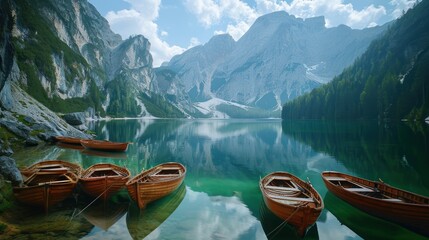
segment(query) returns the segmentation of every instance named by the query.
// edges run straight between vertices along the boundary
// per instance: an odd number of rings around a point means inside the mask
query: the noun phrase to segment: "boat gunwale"
[[[108,177],[113,178],[121,178],[121,179],[125,178],[125,179],[130,177],[131,176],[131,172],[125,167],[122,167],[114,164],[108,163],[99,163],[97,164],[91,165],[91,166],[84,170],[79,178],[79,180],[88,181],[94,180],[98,180],[102,178]],[[116,175],[96,176],[92,176],[87,174],[93,169],[96,169],[102,166],[106,166],[106,168],[109,168],[119,171],[119,172],[125,174],[123,175]]]
[[[129,180],[125,185],[128,186],[136,183],[139,185],[145,184],[147,185],[173,181],[181,178],[186,175],[186,167],[180,163],[174,162],[166,162],[168,163],[164,163],[157,165],[154,167],[143,171]],[[171,165],[178,166],[177,170],[178,169],[183,171],[179,174],[171,177],[172,178],[161,179],[156,181],[150,182],[137,182],[141,179],[147,176],[151,173],[154,172],[159,169],[163,170],[163,166],[167,166],[165,165]]]
[[[66,168],[68,168],[68,172],[72,172],[73,173],[79,178],[83,172],[83,168],[79,165],[78,164],[62,160],[54,159],[56,160],[44,160],[34,163],[31,165],[27,167],[18,170],[24,175],[30,174],[41,171],[44,172],[49,172],[49,170],[43,168],[53,164],[57,165],[61,165]]]
[[[67,182],[49,181],[39,183],[36,185],[27,185],[24,181],[23,186],[15,186],[12,188],[16,189],[35,188],[47,185],[52,186],[58,186],[72,184],[77,184],[79,179],[77,175],[74,173],[70,171],[64,174],[60,174],[60,175],[64,175],[69,179],[67,180],[62,180],[60,181],[65,181]],[[67,176],[71,173],[72,177]]]

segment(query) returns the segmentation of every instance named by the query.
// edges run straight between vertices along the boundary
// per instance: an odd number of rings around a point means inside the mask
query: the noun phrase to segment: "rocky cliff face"
[[[181,80],[181,84],[183,84],[184,90],[189,94],[191,101],[204,101],[214,97],[211,90],[211,79],[215,70],[219,64],[223,62],[225,57],[236,48],[236,43],[229,34],[221,35],[215,36],[207,43],[201,46],[198,46],[191,49],[180,55],[173,57],[168,65],[170,69],[176,72]]]
[[[182,54],[173,58],[167,67],[177,72],[186,91],[194,102],[200,102],[212,98],[216,98],[249,106],[270,110],[277,110],[281,109],[282,104],[320,85],[328,82],[336,75],[353,62],[356,57],[363,53],[371,41],[383,31],[386,27],[378,27],[361,30],[354,30],[344,26],[340,26],[333,28],[325,28],[325,21],[323,17],[312,18],[303,20],[289,15],[285,12],[277,12],[259,17],[244,36],[235,43],[226,36],[218,36],[214,38],[206,45],[193,48]]]
[[[149,91],[153,76],[152,69],[152,59],[149,52],[150,44],[143,36],[138,36],[122,41],[121,37],[110,30],[108,23],[86,0],[35,1],[21,0],[16,1],[2,0],[10,6],[7,12],[13,19],[13,25],[7,40],[13,44],[17,71],[12,81],[23,90],[52,110],[59,112],[78,111],[85,111],[89,108],[94,109],[97,115],[102,116],[109,114],[117,116],[138,116],[142,112],[138,98],[140,92]],[[113,94],[112,86],[117,85],[117,81],[128,81],[119,85],[130,87],[119,91],[132,90],[124,100],[120,94]],[[111,103],[116,105],[112,109]],[[126,110],[130,108],[134,111]]]
[[[108,23],[97,11],[92,5],[85,1],[80,1],[75,0],[71,1],[57,1],[39,5],[39,11],[49,24],[52,32],[72,49],[80,53],[87,61],[90,65],[104,67],[109,65],[110,61],[110,50],[119,45],[122,41],[120,35],[113,33],[110,28]]]
[[[1,0],[0,31],[0,123],[4,128],[20,137],[27,138],[34,136],[35,141],[48,139],[54,135],[70,135],[78,137],[89,137],[64,122],[56,113],[87,112],[93,117],[116,116],[128,116],[132,117],[150,115],[140,99],[140,95],[151,91],[152,80],[154,77],[152,67],[152,58],[149,52],[150,44],[144,36],[136,36],[123,41],[119,35],[112,32],[106,20],[85,0],[54,0],[41,1],[19,0]],[[38,136],[34,131],[46,134]]]

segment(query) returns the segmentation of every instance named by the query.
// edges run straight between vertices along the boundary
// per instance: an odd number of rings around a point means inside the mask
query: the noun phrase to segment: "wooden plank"
[[[69,169],[70,168],[62,167],[59,167],[55,168],[42,168],[38,171],[41,172],[47,172],[62,171],[68,171]]]
[[[331,181],[349,181],[345,179],[346,178],[336,177],[325,177],[326,180]]]
[[[175,173],[173,174],[159,174],[153,175],[150,177],[169,177],[176,176],[180,176],[180,174]]]
[[[115,169],[109,167],[107,168],[94,168],[94,171],[106,171],[113,170]]]
[[[57,181],[52,181],[42,182],[37,185],[40,185],[48,184],[61,183],[69,183],[72,181],[70,180],[61,180]]]
[[[36,166],[35,169],[39,168],[42,169],[48,168],[59,167],[64,167],[64,165],[62,164],[42,164],[44,165],[40,165],[40,167]]]
[[[276,179],[277,180],[293,180],[289,177],[279,176],[274,176],[270,179],[272,180]]]
[[[403,202],[403,200],[394,198],[385,198],[387,199],[382,199],[383,201],[396,202]]]
[[[162,170],[180,170],[180,168],[178,167],[168,167],[170,168],[166,167],[163,167]]]
[[[354,192],[374,192],[374,190],[366,188],[343,188],[346,189],[347,191]]]
[[[314,202],[313,198],[308,198],[292,197],[287,196],[275,195],[267,194],[268,197],[275,199],[285,200],[301,202]]]
[[[283,187],[276,186],[266,185],[265,188],[268,189],[278,190],[291,191],[301,191],[297,188]]]

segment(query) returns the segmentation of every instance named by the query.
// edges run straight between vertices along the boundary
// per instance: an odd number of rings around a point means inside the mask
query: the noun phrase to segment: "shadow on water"
[[[82,150],[82,152],[83,154],[91,156],[95,156],[108,158],[121,159],[127,159],[127,154],[124,152],[117,152],[101,151],[89,149],[86,149]]]
[[[2,220],[6,220],[9,226],[7,231],[0,234],[0,239],[37,239],[58,238],[60,235],[62,239],[74,239],[85,236],[91,231],[92,227],[82,216],[73,217],[77,212],[76,203],[75,199],[70,198],[56,205],[55,205],[50,208],[48,213],[45,213],[43,209],[36,208],[17,203],[14,208],[2,214]]]
[[[295,227],[286,223],[281,219],[274,215],[266,206],[262,201],[260,205],[260,220],[264,231],[268,239],[272,240],[283,239],[319,239],[318,231],[317,226],[317,222],[308,228],[306,233],[302,238],[298,233]]]
[[[129,232],[133,239],[142,239],[146,237],[165,221],[175,210],[180,204],[184,198],[186,193],[186,189],[185,184],[183,184],[171,194],[157,201],[153,202],[149,204],[143,209],[139,209],[137,204],[134,202],[130,202],[126,221]]]
[[[121,218],[127,212],[128,202],[118,202],[98,200],[94,202],[83,202],[79,204],[79,212],[88,222],[97,227],[106,231]]]
[[[340,223],[345,225],[361,237],[365,239],[427,239],[426,237],[410,231],[395,224],[370,215],[352,206],[338,198],[329,191],[324,197],[325,206],[340,222]]]

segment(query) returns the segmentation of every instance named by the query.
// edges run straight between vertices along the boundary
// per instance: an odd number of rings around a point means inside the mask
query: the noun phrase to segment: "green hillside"
[[[356,60],[354,64],[345,70],[331,82],[283,105],[282,119],[358,119],[362,118],[369,119],[415,119],[422,120],[429,115],[429,10],[429,0],[424,0],[393,23],[382,37],[373,41],[364,54]]]

